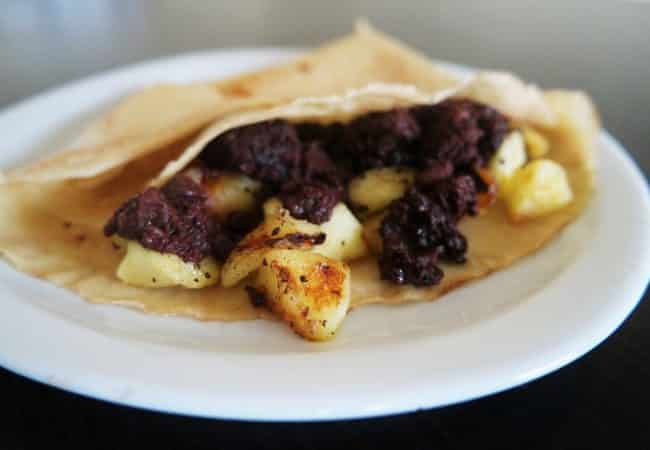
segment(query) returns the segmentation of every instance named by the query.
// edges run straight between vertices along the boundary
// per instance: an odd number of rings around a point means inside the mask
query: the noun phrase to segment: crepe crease
[[[466,265],[444,265],[445,276],[439,285],[427,288],[403,287],[380,281],[375,257],[352,262],[352,305],[430,300],[470,280],[505,267],[544,245],[585,208],[593,188],[592,148],[600,126],[593,106],[584,94],[566,91],[543,92],[507,74],[484,73],[466,85],[414,52],[365,26],[352,35],[290,63],[216,83],[181,86],[158,86],[133,95],[90,126],[72,146],[53,157],[6,173],[0,183],[0,252],[16,269],[48,280],[72,290],[90,302],[120,304],[153,313],[181,315],[203,320],[240,320],[272,316],[263,308],[253,308],[242,287],[229,289],[214,287],[194,290],[178,288],[145,289],[128,286],[115,278],[115,270],[124,252],[102,234],[102,226],[121,203],[151,183],[159,185],[184,168],[215,136],[237,126],[280,117],[293,121],[345,121],[368,111],[439,101],[451,95],[466,96],[485,101],[512,117],[515,122],[530,123],[542,129],[551,142],[550,158],[565,166],[575,199],[567,208],[545,217],[520,224],[511,223],[499,201],[482,216],[465,218],[459,226],[469,242]],[[178,110],[151,117],[175,103]]]

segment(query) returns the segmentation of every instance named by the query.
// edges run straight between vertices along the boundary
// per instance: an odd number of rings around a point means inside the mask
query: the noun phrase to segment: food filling
[[[219,221],[210,215],[207,205],[208,194],[201,185],[186,175],[181,174],[169,181],[162,189],[150,188],[130,199],[119,208],[105,226],[104,233],[108,236],[116,235],[122,238],[138,242],[142,247],[162,253],[167,253],[176,255],[186,262],[198,263],[205,258],[212,256],[219,260],[224,260],[239,240],[260,221],[256,213],[233,212],[223,221]],[[204,173],[201,178],[209,178],[212,174]]]
[[[570,188],[556,168],[540,160],[526,166],[526,145],[530,142],[530,158],[538,158],[546,152],[544,137],[531,129],[515,130],[507,117],[487,105],[465,99],[449,99],[438,104],[368,113],[347,123],[291,123],[285,120],[270,120],[233,129],[211,140],[191,167],[160,188],[151,187],[122,205],[105,226],[104,233],[138,243],[142,248],[178,256],[183,262],[197,264],[210,258],[224,264],[223,282],[241,279],[240,273],[225,273],[235,254],[253,253],[254,236],[261,235],[268,248],[291,250],[290,236],[302,236],[308,241],[305,245],[329,258],[348,259],[364,255],[368,247],[377,254],[380,278],[394,283],[427,286],[438,284],[444,275],[439,263],[464,264],[469,244],[456,225],[467,215],[475,215],[493,199],[497,183],[506,196],[515,182],[532,189],[550,177],[566,184],[549,195],[512,195],[504,199],[514,218],[531,217],[539,210],[545,213],[570,202]],[[265,290],[251,287],[258,305]],[[271,199],[275,204],[273,211],[266,207]],[[277,227],[262,227],[276,221]]]

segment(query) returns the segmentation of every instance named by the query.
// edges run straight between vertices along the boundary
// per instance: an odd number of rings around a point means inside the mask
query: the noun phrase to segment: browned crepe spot
[[[311,65],[306,61],[302,61],[296,64],[299,72],[304,73],[309,73],[311,70]]]
[[[221,93],[227,96],[234,97],[248,97],[252,96],[252,92],[242,85],[232,84],[234,85],[225,86],[219,89]]]

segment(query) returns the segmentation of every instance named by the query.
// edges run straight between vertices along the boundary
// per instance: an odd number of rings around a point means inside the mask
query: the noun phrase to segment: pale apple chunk
[[[369,213],[379,211],[385,208],[393,201],[403,196],[405,192],[414,180],[414,171],[410,169],[397,167],[385,167],[387,168],[372,169],[367,171],[351,180],[348,189],[349,197],[352,204]]]
[[[130,285],[142,287],[161,287],[182,286],[188,288],[203,288],[218,283],[220,274],[220,266],[212,257],[206,257],[199,263],[186,262],[176,255],[167,253],[162,253],[145,248],[136,241],[121,241],[126,243],[126,254],[118,267],[116,275],[122,281]]]
[[[250,211],[258,205],[257,193],[262,186],[260,182],[240,174],[230,174],[226,173],[219,176],[206,182],[205,187],[208,193],[207,205],[210,211],[219,217],[226,218],[231,212],[238,211]]]
[[[567,175],[563,167],[556,162],[546,159],[536,159],[514,173],[510,183],[510,187],[505,198],[505,202],[511,217],[514,221],[520,221],[545,215],[564,207],[572,201],[573,196]]]
[[[325,237],[320,227],[311,223],[291,217],[289,211],[283,208],[279,200],[274,198],[267,201],[264,206],[265,218],[261,224],[242,239],[229,255],[222,269],[222,286],[230,287],[235,285],[254,271],[261,265],[265,255],[268,251],[276,248],[293,249],[309,249],[317,243],[324,241]]]
[[[347,261],[359,258],[368,254],[368,249],[362,235],[363,228],[360,223],[344,203],[339,203],[335,207],[329,220],[320,225],[320,230],[326,234],[324,243],[313,247],[312,251],[334,259]]]
[[[292,327],[296,333],[309,340],[321,341],[332,338],[345,317],[350,304],[350,269],[345,263],[314,253],[297,250],[272,250],[266,253],[264,263],[259,269],[254,285],[264,296],[268,307]]]
[[[363,237],[370,250],[376,255],[380,255],[382,252],[382,239],[380,233],[381,225],[386,213],[379,213],[381,214],[376,214],[367,219],[363,223]]]
[[[489,164],[489,171],[495,178],[501,192],[505,192],[508,188],[508,184],[514,173],[526,163],[526,152],[522,135],[519,131],[514,131],[506,136],[501,145],[497,150]]]

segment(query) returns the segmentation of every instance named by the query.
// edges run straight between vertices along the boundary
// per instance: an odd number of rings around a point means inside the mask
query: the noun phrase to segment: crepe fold
[[[375,257],[352,262],[352,305],[431,300],[467,281],[479,278],[509,265],[544,245],[585,208],[593,188],[593,150],[600,125],[594,108],[586,94],[570,91],[542,91],[504,73],[481,73],[466,84],[400,44],[364,26],[356,33],[288,64],[212,84],[154,88],[133,96],[93,124],[72,148],[31,166],[10,171],[0,189],[0,207],[4,214],[0,229],[0,253],[19,270],[43,278],[72,290],[90,302],[120,304],[154,313],[182,315],[204,320],[240,320],[271,316],[265,309],[252,307],[243,289],[215,287],[194,290],[178,288],[147,289],[127,286],[114,276],[122,254],[102,233],[102,227],[120,203],[149,184],[160,185],[187,166],[214,137],[235,127],[280,117],[291,121],[344,122],[366,112],[439,101],[450,96],[468,97],[488,103],[508,115],[516,123],[534,124],[551,140],[550,158],[565,166],[575,199],[568,207],[542,218],[518,224],[509,221],[503,206],[499,202],[482,215],[463,219],[459,226],[470,244],[465,265],[443,265],[445,276],[439,285],[427,288],[397,286],[380,280]],[[174,96],[184,108],[157,120],[145,118],[150,103],[162,107]],[[184,91],[197,97],[184,98]]]
[[[394,83],[409,84],[427,92],[460,86],[461,82],[457,77],[433,64],[423,56],[362,22],[351,35],[339,39],[293,61],[224,80],[183,85],[156,85],[134,93],[124,99],[108,112],[88,126],[78,139],[52,157],[38,161],[30,165],[9,170],[4,177],[11,182],[44,182],[112,175],[129,162],[155,152],[182,139],[190,137],[211,122],[234,112],[266,107],[299,97],[334,95],[372,83]]]

